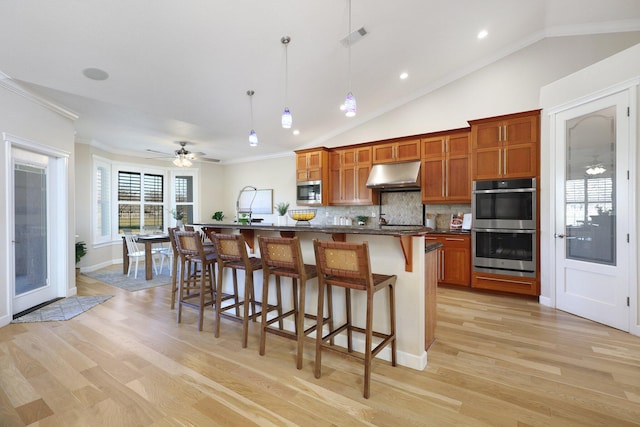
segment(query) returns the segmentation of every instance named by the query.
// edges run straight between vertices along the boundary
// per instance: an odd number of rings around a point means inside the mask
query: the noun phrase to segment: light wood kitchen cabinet
[[[421,139],[422,148],[421,175],[422,202],[426,204],[431,203],[471,203],[471,174],[470,151],[470,132],[468,129]]]
[[[443,245],[438,251],[438,284],[452,285],[466,287],[471,287],[471,239],[469,234],[439,234],[433,233],[425,236],[425,240],[429,242],[438,242]]]
[[[326,173],[328,169],[328,149],[323,147],[321,148],[316,148],[296,151],[296,181],[314,181],[326,179]]]
[[[415,160],[420,160],[420,138],[415,139],[408,139],[385,143],[373,144],[373,164],[410,161]]]
[[[378,203],[378,193],[375,191],[366,187],[366,183],[372,166],[372,150],[371,146],[332,150],[330,153],[329,168],[330,169],[329,176],[330,187],[329,194],[329,205],[370,205]]]
[[[535,177],[538,175],[540,126],[540,110],[526,112],[491,118],[470,121],[472,138],[472,168],[474,180]]]

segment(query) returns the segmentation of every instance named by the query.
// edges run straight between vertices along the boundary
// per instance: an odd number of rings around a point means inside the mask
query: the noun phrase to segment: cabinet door
[[[471,172],[469,154],[456,157],[450,156],[447,163],[447,168],[446,181],[447,185],[446,190],[446,198],[448,202],[465,203],[471,203]]]
[[[506,145],[533,144],[537,144],[539,130],[539,114],[529,116],[521,117],[505,120],[503,126],[503,140]]]
[[[329,158],[329,205],[339,204],[341,200],[341,180],[340,175],[341,153],[340,151],[335,151],[330,153]]]
[[[505,178],[533,177],[537,176],[537,157],[538,148],[537,144],[523,144],[521,145],[514,145],[506,146],[503,150],[503,169]]]
[[[370,205],[378,203],[378,193],[373,191],[372,189],[366,187],[366,183],[370,172],[371,166],[366,164],[362,165],[359,164],[356,168],[357,180],[357,204],[364,205]]]
[[[503,121],[493,122],[481,123],[473,126],[472,132],[473,136],[473,149],[494,149],[502,147],[502,131]]]
[[[307,175],[307,153],[296,154],[296,181],[304,181],[308,180]]]
[[[459,247],[450,247],[445,240],[445,246],[442,255],[443,259],[442,260],[444,272],[444,277],[441,282],[448,284],[470,287],[470,258],[468,249]]]
[[[392,162],[396,159],[394,158],[395,150],[395,144],[389,143],[391,144],[379,144],[373,146],[373,163],[383,163]]]
[[[307,153],[308,159],[308,168],[311,169],[320,169],[322,166],[322,152],[318,151],[319,152],[313,152]]]
[[[421,167],[421,176],[422,202],[427,203],[442,202],[445,198],[445,190],[444,186],[445,174],[445,158],[442,156],[430,159],[423,159]]]
[[[498,179],[502,178],[502,151],[501,147],[496,149],[483,149],[474,150],[472,157],[473,157],[473,180]]]
[[[395,161],[405,161],[420,160],[420,139],[413,140],[401,141],[396,144],[395,153]]]
[[[356,169],[352,167],[347,168],[341,168],[341,179],[342,183],[341,188],[341,202],[345,204],[350,204],[356,202],[356,186],[357,182]]]

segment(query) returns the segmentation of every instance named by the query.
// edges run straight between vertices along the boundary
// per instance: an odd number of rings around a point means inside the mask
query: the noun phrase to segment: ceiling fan
[[[174,151],[173,155],[163,152],[150,149],[145,150],[148,152],[162,154],[166,157],[154,157],[154,159],[165,158],[174,158],[173,164],[179,167],[188,167],[192,166],[192,161],[202,162],[202,161],[218,163],[221,160],[201,157],[207,155],[201,152],[197,152],[197,153],[189,151],[185,148],[189,141],[176,141],[180,146],[180,148]]]

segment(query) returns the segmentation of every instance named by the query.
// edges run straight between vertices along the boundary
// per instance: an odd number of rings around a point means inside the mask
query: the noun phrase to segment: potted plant
[[[286,225],[287,223],[287,219],[286,215],[289,208],[290,204],[285,202],[278,202],[275,207],[277,212],[278,212],[278,225]]]
[[[176,224],[177,228],[182,226],[182,222],[184,218],[185,214],[183,210],[176,209],[172,209],[171,212],[172,217],[176,220]]]
[[[81,258],[85,256],[87,253],[87,247],[85,242],[84,241],[80,241],[75,243],[75,260],[77,265],[80,262]],[[80,271],[80,267],[76,267],[76,275],[78,275]]]
[[[216,221],[222,221],[224,217],[224,215],[222,211],[216,211],[212,216],[211,218]]]
[[[359,215],[356,217],[358,225],[364,226],[365,225],[366,225],[369,218],[368,216],[360,215]]]

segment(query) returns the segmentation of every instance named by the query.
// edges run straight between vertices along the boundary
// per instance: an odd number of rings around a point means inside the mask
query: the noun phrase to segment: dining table
[[[145,258],[145,279],[148,280],[152,279],[153,275],[153,270],[152,247],[154,244],[168,242],[170,241],[168,234],[148,234],[146,235],[138,235],[137,242],[144,244]],[[126,242],[123,235],[123,274],[127,274],[129,265],[129,257]]]

